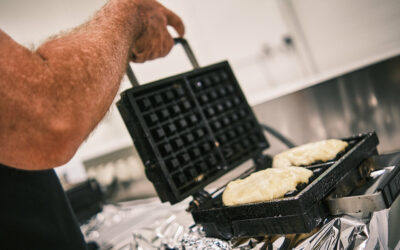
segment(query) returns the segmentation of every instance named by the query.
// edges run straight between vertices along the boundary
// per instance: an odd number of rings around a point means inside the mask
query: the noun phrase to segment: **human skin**
[[[167,25],[173,26],[180,36],[184,36],[184,25],[179,17],[154,0],[110,0],[91,20],[69,32],[50,39],[33,52],[17,43],[0,28],[0,163],[20,169],[33,170],[50,169],[64,164],[70,160],[80,145],[104,116],[116,94],[129,60],[136,62],[142,62],[164,56],[170,51],[173,45],[173,40],[167,29]]]

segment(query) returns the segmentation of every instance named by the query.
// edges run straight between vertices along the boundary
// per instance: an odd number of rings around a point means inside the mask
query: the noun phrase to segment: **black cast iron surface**
[[[117,103],[119,110],[130,133],[146,169],[147,178],[152,181],[161,200],[176,203],[195,193],[230,170],[247,160],[258,157],[262,151],[269,146],[247,101],[228,63],[223,62],[217,64],[201,68],[127,90],[121,96],[121,100]]]
[[[378,139],[375,133],[367,133],[344,139],[349,145],[344,153],[340,154],[337,158],[327,163],[315,165],[305,167],[313,169],[314,175],[310,179],[309,184],[304,186],[298,186],[299,190],[286,197],[265,202],[235,206],[224,206],[222,203],[221,195],[216,197],[213,202],[207,204],[207,206],[200,207],[192,212],[195,222],[204,225],[207,235],[217,237],[228,239],[232,237],[257,236],[262,236],[266,234],[278,234],[305,233],[309,232],[323,220],[327,215],[327,211],[322,204],[322,200],[335,186],[338,181],[345,176],[347,172],[356,167],[365,159],[372,155],[377,153],[376,148],[378,143]]]

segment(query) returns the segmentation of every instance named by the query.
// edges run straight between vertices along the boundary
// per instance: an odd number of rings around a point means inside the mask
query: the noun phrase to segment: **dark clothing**
[[[62,187],[54,170],[36,171],[26,171],[10,168],[0,164],[0,249],[46,249],[57,250],[62,249],[75,250],[86,249],[86,245],[77,221],[68,202]]]

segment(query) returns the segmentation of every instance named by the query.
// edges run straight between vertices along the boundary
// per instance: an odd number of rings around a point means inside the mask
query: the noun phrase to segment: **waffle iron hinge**
[[[212,199],[212,195],[203,189],[200,190],[200,191],[192,195],[193,199],[189,204],[189,207],[185,210],[188,212],[190,212],[197,208],[201,205],[211,201]]]

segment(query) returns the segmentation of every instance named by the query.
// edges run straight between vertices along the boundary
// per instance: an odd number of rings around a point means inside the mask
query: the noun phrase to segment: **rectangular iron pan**
[[[235,237],[248,237],[263,236],[267,234],[280,234],[307,233],[313,230],[327,215],[327,210],[323,205],[322,201],[335,186],[338,181],[345,176],[347,172],[356,167],[365,159],[377,153],[378,138],[375,132],[353,136],[342,140],[349,142],[349,146],[344,153],[340,155],[333,161],[315,166],[305,166],[313,170],[314,174],[309,183],[293,196],[272,200],[267,202],[233,206],[223,206],[222,201],[221,194],[208,203],[192,211],[192,215],[196,223],[202,225],[205,231],[207,236],[228,239]]]

